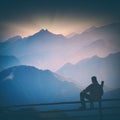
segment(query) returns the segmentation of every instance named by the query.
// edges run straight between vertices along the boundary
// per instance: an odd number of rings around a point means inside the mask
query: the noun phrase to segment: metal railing
[[[115,113],[112,115],[111,113],[103,114],[103,111],[106,110],[115,110],[120,111],[120,106],[119,106],[120,104],[118,105],[116,106],[117,105],[109,106],[103,106],[99,107],[101,108],[97,107],[93,109],[88,108],[84,110],[78,109],[74,108],[76,109],[67,109],[51,110],[37,110],[37,111],[32,110],[27,111],[27,109],[23,109],[23,111],[14,111],[16,110],[12,111],[12,109],[17,109],[15,108],[19,109],[24,108],[30,107],[28,108],[33,107],[48,106],[63,105],[79,104],[81,104],[81,102],[79,101],[71,101],[73,102],[69,101],[71,102],[63,102],[49,103],[33,104],[28,104],[18,105],[4,106],[0,106],[1,113],[0,117],[2,116],[3,118],[6,114],[10,114],[8,115],[12,114],[21,113],[22,116],[22,112],[25,112],[23,113],[27,112],[27,113],[29,112],[42,114],[45,113],[43,114],[60,113],[76,112],[80,112],[81,113],[85,111],[98,111],[98,114],[90,115],[91,114],[87,115],[89,114],[82,115],[82,114],[78,116],[72,116],[68,117],[70,116],[65,117],[67,116],[63,117],[65,116],[59,117],[61,116],[57,117],[53,117],[55,116],[49,117],[44,117],[41,119],[62,119],[66,118],[64,119],[70,119],[68,120],[75,118],[73,119],[84,118],[89,118],[90,120],[90,117],[94,117],[98,116],[100,120],[102,120],[105,115],[108,116],[118,116],[120,119],[120,112],[116,113]],[[120,103],[120,99],[119,97],[118,99],[116,98],[114,99],[102,99],[101,103],[103,104],[105,102],[114,102],[112,103],[118,102]],[[89,103],[89,101],[86,101],[86,103]],[[8,112],[5,112],[6,111]]]

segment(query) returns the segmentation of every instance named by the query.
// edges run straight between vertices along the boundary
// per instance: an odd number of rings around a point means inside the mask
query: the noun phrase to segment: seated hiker
[[[81,109],[85,109],[86,108],[85,99],[88,99],[90,102],[90,108],[94,108],[94,106],[93,102],[96,101],[100,102],[103,94],[103,86],[104,82],[102,81],[101,85],[99,84],[96,77],[94,75],[92,78],[91,76],[92,83],[93,84],[91,84],[85,89],[80,93],[80,97],[81,105],[82,103]]]

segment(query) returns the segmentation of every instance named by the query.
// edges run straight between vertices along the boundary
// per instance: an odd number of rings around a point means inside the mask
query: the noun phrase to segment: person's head
[[[91,79],[93,84],[98,84],[98,82],[96,76],[92,76]]]

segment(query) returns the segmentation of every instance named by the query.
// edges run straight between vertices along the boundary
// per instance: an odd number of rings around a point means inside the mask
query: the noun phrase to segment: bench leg
[[[102,103],[100,99],[99,104],[99,109],[103,108],[102,107]]]
[[[90,109],[94,109],[94,103],[92,102],[90,102]]]

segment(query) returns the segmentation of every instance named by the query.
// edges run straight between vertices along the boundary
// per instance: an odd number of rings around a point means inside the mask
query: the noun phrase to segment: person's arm
[[[89,92],[90,92],[92,85],[92,84],[90,85],[85,89],[82,91],[86,93]]]

